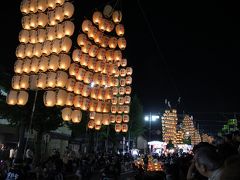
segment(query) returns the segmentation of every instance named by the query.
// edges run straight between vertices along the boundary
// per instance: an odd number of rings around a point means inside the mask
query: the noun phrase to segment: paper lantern
[[[123,106],[119,105],[118,105],[117,109],[117,113],[120,114],[122,114],[124,109],[123,110]]]
[[[120,60],[121,64],[122,67],[126,67],[127,65],[127,59],[122,59]]]
[[[65,0],[55,0],[55,2],[56,4],[61,6],[62,5],[64,4]]]
[[[37,83],[38,75],[30,75],[30,87],[29,85],[30,90],[37,90]]]
[[[130,104],[131,100],[131,97],[129,96],[125,96],[124,100],[125,102],[123,103],[127,104]]]
[[[20,82],[21,76],[15,75],[14,77],[13,75],[12,82],[12,88],[17,90],[20,89]]]
[[[47,78],[47,74],[43,73],[41,73],[38,75],[37,82],[37,87],[41,89],[44,89],[46,86]]]
[[[46,14],[42,13],[38,13],[37,16],[37,26],[41,27],[45,27],[48,23],[48,16]]]
[[[93,76],[93,80],[94,84],[95,84],[99,85],[101,81],[102,77],[101,74],[97,73],[94,73]]]
[[[94,42],[97,44],[101,44],[103,39],[104,34],[100,31],[97,31],[97,32],[94,37]]]
[[[118,10],[117,10],[113,12],[112,17],[113,22],[117,24],[121,22],[122,18],[122,12]]]
[[[119,86],[119,79],[115,78],[114,81],[114,86],[116,86],[116,87]],[[116,89],[117,88],[115,88],[115,89]],[[118,93],[118,92],[117,91],[117,93]]]
[[[74,96],[74,94],[72,93],[67,93],[67,96],[65,104],[67,106],[73,106]]]
[[[62,5],[63,9],[64,17],[67,18],[71,18],[74,12],[74,7],[72,3],[68,2],[64,3],[63,7]]]
[[[114,75],[114,77],[118,78],[120,74],[120,71],[118,69]]]
[[[24,30],[24,29],[20,31],[19,36],[19,41],[22,43],[28,43],[29,41],[29,37],[30,35],[28,30]]]
[[[73,90],[75,94],[82,94],[82,92],[84,85],[82,82],[77,81],[74,85],[74,89]]]
[[[107,20],[103,18],[99,23],[98,27],[100,31],[101,30],[102,32],[106,31],[107,25]]]
[[[99,92],[99,88],[95,87],[93,89],[92,87],[91,94],[91,98],[96,99],[97,99],[98,94]]]
[[[57,71],[56,76],[57,77],[56,82],[56,87],[59,87],[64,88],[67,83],[68,79],[68,74],[66,72],[62,71]]]
[[[17,104],[20,105],[25,105],[27,103],[28,99],[28,93],[25,91],[19,91],[17,99]]]
[[[74,91],[74,87],[75,87],[76,80],[72,78],[70,78],[67,80],[66,87],[67,91],[71,91],[70,92]]]
[[[62,111],[62,119],[65,121],[70,121],[71,119],[72,109],[67,107],[63,109],[62,109],[61,113]]]
[[[28,73],[26,74],[30,73],[31,61],[31,59],[26,58],[23,62],[23,72]]]
[[[124,28],[125,27],[121,24],[117,24],[119,25],[116,25],[115,30],[116,28],[116,34],[119,36],[123,36],[125,31]]]
[[[44,12],[47,8],[48,6],[46,0],[38,0],[37,3],[37,10],[40,12]]]
[[[96,112],[102,112],[103,110],[104,103],[102,101],[98,101],[96,109]]]
[[[107,84],[108,78],[108,76],[103,74],[102,77],[101,85],[104,86],[108,85]]]
[[[77,73],[76,76],[77,81],[78,80],[83,81],[86,71],[85,69],[81,68],[79,68]]]
[[[70,56],[65,54],[60,54],[59,57],[59,69],[66,70],[68,70],[70,66],[71,60]]]
[[[93,129],[95,126],[94,120],[89,120],[88,124],[88,128],[91,129]]]
[[[95,45],[91,45],[91,46],[89,50],[89,56],[94,57],[97,55],[98,51],[98,47]]]
[[[56,3],[55,0],[47,0],[47,5],[50,10],[55,8],[56,7]]]
[[[29,76],[27,75],[22,75],[20,81],[20,88],[23,89],[28,89],[29,87]]]
[[[29,22],[30,29],[33,29],[37,27],[38,25],[38,20],[37,22],[38,19],[37,14],[31,14],[29,15],[30,19],[30,24]]]
[[[111,37],[108,42],[108,46],[113,49],[115,49],[117,47],[118,43],[118,41],[116,37]]]
[[[41,43],[42,43],[46,40],[47,36],[46,31],[45,29],[38,29],[37,32],[37,41]]]
[[[18,91],[12,90],[11,89],[7,96],[6,100],[7,104],[12,105],[16,105],[18,100]]]
[[[95,125],[101,125],[102,123],[102,113],[95,113],[94,121]]]
[[[80,106],[81,109],[85,111],[88,110],[90,103],[90,99],[86,98],[83,98],[83,104],[81,108]]]
[[[113,10],[112,6],[108,5],[107,4],[104,8],[103,13],[105,17],[109,18],[112,14]]]
[[[50,27],[47,27],[46,30],[47,36],[47,40],[53,41],[52,40],[56,39],[56,27],[54,26]]]
[[[79,95],[75,96],[74,99],[73,104],[74,102],[74,107],[80,108],[82,106],[83,102],[83,97]]]
[[[25,50],[26,46],[22,44],[20,44],[16,49],[16,56],[19,58],[24,58],[25,56]]]
[[[37,11],[37,0],[32,0],[30,1],[29,2],[29,12],[32,13],[36,13]]]
[[[126,69],[122,68],[120,70],[120,75],[121,77],[125,77],[126,75]]]
[[[20,5],[20,11],[24,14],[28,14],[30,10],[29,8],[30,2],[29,4],[29,0],[23,0]]]
[[[82,54],[81,50],[79,49],[75,49],[74,51],[73,49],[72,57],[73,61],[78,62],[80,62],[80,58]]]
[[[104,29],[108,32],[112,32],[113,31],[115,26],[113,22],[111,21],[107,21],[106,25],[106,29]]]
[[[116,115],[116,121],[115,119],[116,123],[118,123],[118,124],[122,122],[122,115],[118,115],[120,114]]]
[[[14,65],[14,72],[20,74],[23,72],[23,67],[22,69],[23,65],[23,60],[17,60]]]
[[[123,116],[123,121],[124,123],[128,123],[129,121],[129,115],[125,114]]]
[[[118,96],[118,103],[119,105],[123,105],[125,101],[124,97],[120,96],[119,98]]]
[[[91,91],[91,90],[90,86],[86,85],[83,85],[83,88],[81,94],[83,97],[88,97],[90,95]]]
[[[51,107],[55,106],[56,102],[56,92],[54,91],[45,91],[44,96],[43,94],[43,98],[45,106],[50,107]]]
[[[96,112],[90,112],[89,115],[90,120],[91,119],[95,119]]]
[[[83,78],[84,83],[89,84],[93,81],[93,73],[89,71],[85,71],[87,72],[84,74],[84,80]]]
[[[122,58],[122,52],[120,50],[115,50],[114,53],[113,57],[114,55],[113,59],[116,61],[123,59]]]
[[[117,97],[113,97],[111,100],[111,103],[114,105],[116,105],[118,101],[118,98]]]
[[[122,38],[119,38],[117,42],[118,46],[121,50],[124,50],[126,47],[126,43],[127,45],[126,39],[124,37],[120,37]]]
[[[92,45],[90,41],[88,41],[81,47],[81,51],[85,53],[88,53],[91,46]]]
[[[42,50],[42,54],[47,56],[50,55],[52,46],[52,41],[46,41],[43,43]]]
[[[68,53],[70,51],[72,44],[72,40],[68,37],[63,37],[61,40],[61,50],[64,52]]]
[[[93,70],[94,68],[95,70],[96,63],[96,59],[94,58],[89,58],[88,64],[88,68]]]
[[[106,50],[103,48],[99,48],[98,50],[97,59],[101,60],[105,60],[106,56],[105,58]]]
[[[96,63],[96,67],[95,70],[94,68],[95,72],[99,72],[103,71],[103,69],[105,65],[106,64],[102,61],[97,61]]]
[[[128,125],[126,124],[122,124],[122,132],[127,132],[128,130]]]
[[[48,23],[50,26],[54,26],[58,23],[57,22],[55,19],[55,12],[53,11],[49,11],[47,12],[48,18]]]
[[[59,106],[64,106],[66,102],[67,96],[68,93],[64,90],[60,89],[59,88],[56,92],[56,105]]]
[[[112,50],[107,50],[106,53],[106,57],[107,61],[112,61],[114,58],[114,51]]]
[[[99,11],[95,11],[93,14],[93,15],[92,19],[94,24],[98,25],[101,21],[103,17],[102,13]]]
[[[127,114],[129,113],[130,109],[128,105],[124,105],[123,107],[124,109],[124,113]]]
[[[87,36],[86,35],[81,33],[81,34],[78,35],[77,39],[77,43],[80,47],[84,46],[87,41]]]
[[[48,72],[47,75],[47,87],[54,88],[56,85],[56,73],[54,72]]]
[[[109,125],[110,123],[110,119],[109,114],[103,114],[102,123],[104,125]]]
[[[102,88],[99,89],[98,99],[103,100],[104,100],[105,90]]]
[[[79,67],[76,63],[72,63],[69,68],[69,74],[72,76],[76,76],[77,73],[79,69]]]
[[[105,47],[104,48],[108,47],[108,43],[109,39],[107,36],[103,36],[102,41],[100,43],[101,47]]]
[[[134,70],[130,67],[127,67],[126,70],[126,74],[128,75],[132,75],[133,71]]]
[[[30,16],[23,16],[21,21],[23,29],[27,29],[27,30],[31,29],[30,26]]]
[[[101,129],[101,125],[96,125],[95,123],[95,130],[100,130]]]
[[[62,22],[64,20],[64,16],[63,12],[64,14],[63,9],[62,7],[56,7],[54,10],[55,14],[54,12],[55,16],[55,21],[60,22]]]
[[[125,90],[126,94],[131,94],[132,90],[133,89],[129,86],[126,86],[126,90],[125,88],[126,92]]]
[[[121,132],[122,127],[121,124],[115,124],[115,131],[117,132]]]
[[[111,114],[110,117],[110,121],[111,123],[115,123],[116,117],[115,115]]]
[[[131,76],[127,76],[126,79],[126,84],[128,85],[132,84],[132,77]]]
[[[64,32],[64,28],[63,24],[57,24],[55,29],[56,33],[56,38],[60,39],[64,37],[65,36]]]
[[[80,123],[82,119],[82,112],[79,110],[73,110],[71,116],[72,122],[75,123]]]
[[[30,59],[33,55],[33,49],[34,45],[32,44],[27,44],[26,47],[25,52],[25,56],[29,57]]]
[[[112,105],[111,107],[111,111],[114,115],[117,111],[117,106],[116,105]]]
[[[35,45],[34,43],[33,51],[32,55],[38,57],[40,57],[42,54],[42,43],[36,43]]]
[[[120,95],[124,95],[125,93],[125,87],[119,87],[119,93]]]
[[[111,111],[111,104],[108,102],[104,102],[103,111],[101,112],[108,113]]]
[[[61,48],[61,40],[59,39],[54,39],[52,42],[52,47],[51,51],[52,53],[59,54],[60,53],[62,49]]]
[[[78,57],[80,57],[79,61],[82,66],[87,66],[89,61],[89,55],[87,54],[80,53],[82,54]],[[82,51],[80,50],[79,50],[80,52]]]
[[[115,85],[114,84],[115,78],[111,76],[108,76],[107,86],[111,87]]]
[[[89,20],[84,20],[82,24],[82,30],[84,33],[88,33],[88,32],[92,26],[92,22]]]
[[[48,63],[49,59],[46,57],[44,56],[40,58],[39,65],[39,70],[44,72],[47,71],[48,67]]]
[[[89,107],[89,111],[92,112],[95,112],[97,107],[97,100],[91,99]],[[90,114],[90,120],[91,118],[91,113]]]
[[[48,68],[50,70],[56,71],[58,69],[59,65],[59,57],[55,55],[52,54],[49,59],[49,63]]]
[[[69,21],[64,21],[62,24],[64,32],[65,35],[68,36],[72,36],[73,35],[75,26],[74,26],[73,22]]]
[[[113,87],[112,91],[113,89],[113,95],[117,95],[118,93],[118,88],[117,87]]]
[[[98,31],[96,27],[95,26],[91,26],[88,32],[88,38],[92,40],[94,39],[96,34],[97,34]]]

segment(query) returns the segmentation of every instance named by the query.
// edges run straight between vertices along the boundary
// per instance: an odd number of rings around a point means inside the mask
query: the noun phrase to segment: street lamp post
[[[152,115],[151,111],[148,116],[147,114],[144,118],[144,120],[149,122],[149,141],[151,141],[151,128],[152,124],[151,126],[153,120],[154,121],[155,121],[159,119],[159,115]]]

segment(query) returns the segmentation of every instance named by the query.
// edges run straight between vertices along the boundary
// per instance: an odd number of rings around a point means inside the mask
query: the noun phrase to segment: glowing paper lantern
[[[51,70],[56,71],[58,69],[59,65],[59,57],[55,55],[52,54],[50,57],[49,62],[48,69]]]
[[[65,54],[60,54],[59,57],[59,69],[66,70],[68,70],[70,66],[71,60],[70,56]]]
[[[30,16],[23,16],[21,21],[23,29],[27,29],[27,30],[31,29],[30,26]]]
[[[122,18],[122,14],[121,11],[114,11],[112,15],[113,22],[117,24],[121,22]]]
[[[56,29],[56,37],[60,39],[64,37],[65,35],[64,31],[64,27],[63,24],[57,24],[56,27],[55,31]]]
[[[122,68],[120,70],[120,75],[121,77],[125,77],[126,75],[126,69]]]
[[[122,37],[120,38],[119,38],[117,42],[118,46],[121,50],[124,50],[126,48],[126,44],[127,44],[125,39],[126,38]]]
[[[126,67],[127,65],[127,59],[121,59],[121,65],[122,67]]]
[[[46,14],[42,13],[38,13],[37,16],[37,23],[36,21],[37,26],[41,27],[45,27],[48,23],[48,16]]]
[[[23,66],[23,72],[28,73],[26,74],[30,73],[31,69],[30,70],[31,64],[31,59],[26,58],[24,61]]]
[[[52,53],[59,54],[61,51],[61,40],[59,39],[54,39],[52,42],[52,47],[51,51]]]
[[[115,123],[116,117],[115,115],[111,114],[110,117],[110,121],[111,123]]]
[[[54,12],[55,16],[55,21],[60,22],[62,22],[64,18],[64,16],[63,12],[64,14],[63,9],[62,7],[56,7],[54,10],[55,14]]]
[[[55,0],[47,0],[47,5],[49,9],[54,9],[56,7],[56,3]]]
[[[91,90],[90,86],[86,85],[83,85],[83,88],[81,93],[83,97],[88,97],[90,95],[91,91]]]
[[[47,75],[47,87],[54,88],[56,85],[56,73],[54,72],[48,72]]]
[[[114,115],[117,111],[117,106],[116,105],[112,105],[111,107],[111,111]]]
[[[80,53],[80,54],[79,58],[80,57],[79,61],[82,66],[87,66],[88,64],[89,59],[90,59],[88,54],[86,54]]]
[[[91,46],[89,50],[89,56],[94,57],[97,55],[98,51],[98,47],[95,45],[91,45]]]
[[[89,71],[87,71],[84,75],[84,80],[83,78],[84,83],[89,84],[93,81],[93,73]]]
[[[82,112],[79,110],[73,110],[71,116],[72,122],[75,123],[80,123],[82,119]]]
[[[76,82],[76,80],[72,78],[70,78],[67,80],[66,87],[67,91],[71,91],[70,92],[74,91],[74,87]]]
[[[85,33],[87,33],[90,29],[92,26],[92,22],[89,20],[84,20],[82,24],[82,31]]]
[[[92,19],[94,24],[98,25],[101,21],[103,17],[102,13],[99,11],[95,11],[93,14],[93,15]]]
[[[20,82],[21,76],[15,75],[14,77],[13,75],[12,82],[12,88],[17,90],[20,89]]]
[[[28,93],[25,91],[19,91],[18,95],[17,102],[18,105],[22,105],[22,106],[26,105],[26,104],[28,100]]]
[[[62,119],[65,121],[70,121],[71,119],[72,109],[67,107],[65,108],[61,111],[62,113]]]
[[[114,105],[116,105],[118,101],[118,98],[117,97],[113,97],[111,100],[111,103]]]
[[[48,5],[47,4],[46,0],[38,0],[37,3],[37,10],[40,12],[44,12],[46,9]]]
[[[46,56],[50,55],[52,46],[52,41],[45,41],[43,44],[42,50],[42,54],[46,55]]]
[[[106,25],[106,29],[104,29],[108,32],[112,32],[114,29],[114,23],[111,21],[107,21]]]
[[[96,34],[97,34],[98,31],[96,27],[95,26],[91,26],[88,32],[88,38],[92,40],[94,39]]]
[[[100,60],[105,60],[106,56],[105,58],[106,50],[103,48],[99,48],[98,51],[97,58]]]
[[[113,59],[116,61],[118,61],[122,59],[122,52],[120,50],[115,50],[114,53],[113,57],[114,55]]]
[[[85,69],[81,68],[79,68],[77,73],[76,76],[77,81],[78,80],[83,81],[86,71]]]
[[[104,34],[100,31],[99,31],[95,34],[94,38],[94,42],[97,44],[101,44],[101,43],[103,39]]]
[[[33,56],[40,57],[42,54],[42,43],[36,43],[35,45],[34,43],[33,52]]]
[[[91,129],[93,129],[95,125],[94,120],[89,120],[88,124],[88,128]]]
[[[60,106],[64,106],[66,102],[67,96],[67,92],[64,90],[60,89],[56,91],[56,105]]]
[[[22,75],[20,81],[20,88],[23,89],[28,89],[29,87],[29,76],[27,75]]]
[[[132,77],[131,76],[127,76],[126,79],[126,84],[128,85],[132,84]]]
[[[120,114],[116,115],[116,123],[118,123],[118,124],[122,122],[122,115],[118,115]]]
[[[101,125],[102,123],[102,113],[95,113],[94,121],[95,125]]]
[[[64,2],[63,9],[64,17],[67,18],[71,18],[74,12],[74,7],[72,3],[68,2],[66,2],[65,4]]]
[[[65,1],[66,0],[55,0],[55,3],[58,5],[63,5]]]
[[[68,79],[68,74],[66,72],[62,71],[57,71],[56,78],[57,76],[56,83],[56,87],[59,87],[64,88],[67,83]]]
[[[48,63],[49,59],[48,58],[43,56],[43,57],[40,58],[39,65],[39,70],[44,72],[47,71],[48,67]]]
[[[78,81],[78,82],[75,83],[74,88],[74,93],[77,94],[81,94],[83,89],[84,85],[83,83]]]
[[[119,105],[123,105],[124,103],[124,99],[125,101],[124,97],[120,96],[119,98],[118,96],[118,103]],[[122,111],[118,113],[122,113],[123,109],[123,108],[119,111]],[[123,106],[118,106],[121,107]],[[119,109],[120,109],[120,108],[119,107]]]
[[[29,41],[29,37],[30,35],[28,30],[24,30],[24,29],[20,31],[19,36],[19,41],[22,43],[28,43]]]
[[[41,89],[44,89],[46,86],[47,78],[47,74],[43,73],[41,73],[38,75],[37,82],[37,87]]]
[[[56,92],[54,91],[45,91],[44,96],[43,94],[43,98],[45,106],[50,107],[51,107],[55,106],[56,102]]]
[[[67,36],[72,36],[74,32],[74,28],[75,28],[73,23],[70,21],[65,21],[62,23],[64,34]]]
[[[82,106],[83,102],[83,97],[79,95],[75,96],[74,99],[73,104],[74,102],[74,107],[80,108]]]
[[[29,2],[29,12],[32,13],[36,13],[37,11],[37,0],[32,0],[30,1]]]
[[[124,106],[124,113],[127,114],[129,113],[130,109],[128,105],[124,105],[123,108]]]
[[[32,90],[37,90],[37,81],[38,75],[30,75],[30,84],[29,89]]]
[[[130,67],[127,67],[126,70],[126,74],[128,75],[132,75],[133,71],[134,70]]]
[[[88,53],[91,46],[92,45],[90,41],[88,41],[81,47],[81,51],[85,53]]]
[[[88,110],[90,103],[90,99],[86,98],[83,98],[83,104],[81,108],[80,106],[81,109],[85,111]]]
[[[119,24],[115,27],[116,30],[116,34],[119,36],[123,36],[125,31],[124,28],[125,27],[121,24]]]
[[[122,132],[127,132],[128,130],[128,125],[126,124],[122,124]]]
[[[107,50],[106,53],[106,57],[107,61],[111,61],[114,60],[114,51],[112,50]]]
[[[74,94],[72,93],[68,93],[67,96],[65,104],[67,106],[73,106],[74,96]]]
[[[100,130],[101,129],[101,125],[96,125],[95,123],[95,130]]]
[[[131,96],[125,96],[124,100],[125,102],[125,104],[130,104],[131,100]]]
[[[77,43],[80,47],[84,46],[87,41],[87,36],[84,34],[79,34],[77,38]]]
[[[47,36],[46,31],[45,29],[38,29],[37,32],[37,41],[41,43],[42,43],[46,40]]]
[[[124,95],[125,93],[125,87],[119,87],[119,93],[120,95]]]
[[[47,27],[46,30],[47,36],[47,40],[50,40],[51,41],[55,39],[56,37],[56,27],[54,26],[50,27]]]
[[[30,2],[29,4],[29,0],[23,0],[20,5],[20,11],[24,14],[28,14],[30,10],[29,8]]]
[[[109,114],[103,114],[102,123],[104,125],[109,125],[110,123],[110,119]]]
[[[18,104],[17,103],[18,98],[17,100],[18,97],[18,91],[12,90],[11,89],[7,96],[6,100],[7,104],[12,105]]]
[[[63,37],[61,40],[61,50],[64,52],[68,53],[70,51],[72,44],[72,40],[68,37]]]
[[[37,27],[38,25],[38,20],[37,22],[38,19],[37,14],[31,14],[29,15],[30,19],[30,24],[29,22],[30,29],[33,29]]]
[[[124,123],[128,123],[129,121],[129,115],[125,114],[123,116],[123,121]]]
[[[118,41],[116,37],[111,37],[108,42],[108,46],[113,49],[115,49],[117,47],[118,43]]]
[[[115,130],[116,132],[120,132],[122,129],[122,128],[121,124],[115,124]]]
[[[48,24],[51,26],[53,26],[57,24],[57,22],[55,18],[55,11],[49,11],[47,12],[48,18]]]
[[[32,44],[27,44],[26,47],[25,52],[25,56],[29,57],[30,59],[33,55],[33,49],[34,45]]]
[[[72,63],[69,68],[69,74],[72,76],[76,76],[77,73],[79,69],[79,67],[76,63]]]
[[[23,67],[22,69],[23,64],[23,60],[17,60],[14,65],[14,72],[20,74],[23,72]]]
[[[104,48],[108,47],[108,43],[109,39],[107,36],[103,36],[102,39],[102,41],[100,43],[101,47],[105,47]]]

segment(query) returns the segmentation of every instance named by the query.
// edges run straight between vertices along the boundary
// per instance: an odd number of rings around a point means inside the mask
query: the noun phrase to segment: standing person
[[[8,172],[5,180],[23,180],[25,179],[22,167],[22,161],[17,159],[16,158],[13,162],[13,166],[10,168]]]
[[[28,146],[26,153],[26,158],[27,164],[31,164],[33,160],[33,152]]]

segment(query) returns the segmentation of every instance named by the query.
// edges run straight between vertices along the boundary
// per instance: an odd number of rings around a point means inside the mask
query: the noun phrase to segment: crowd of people
[[[234,132],[220,137],[216,136],[211,144],[206,142],[202,142],[194,146],[191,153],[175,152],[167,154],[162,154],[159,156],[155,154],[154,157],[158,162],[161,162],[162,167],[161,171],[148,171],[146,167],[148,164],[148,160],[149,154],[141,155],[144,163],[143,167],[137,167],[134,163],[135,158],[140,158],[138,157],[134,157],[129,154],[122,155],[115,153],[82,153],[77,154],[69,148],[67,148],[62,158],[56,149],[49,158],[42,162],[34,162],[34,154],[29,147],[25,155],[24,162],[14,158],[15,156],[16,149],[10,149],[7,157],[6,153],[6,149],[2,148],[0,156],[1,161],[0,168],[0,179],[10,180],[17,179],[55,180],[74,179],[78,180],[101,179],[111,179],[121,180],[121,173],[130,171],[129,176],[125,176],[124,179],[132,179],[141,180],[145,179],[172,180],[240,180],[240,173],[239,169],[240,165],[240,134],[238,130]]]

